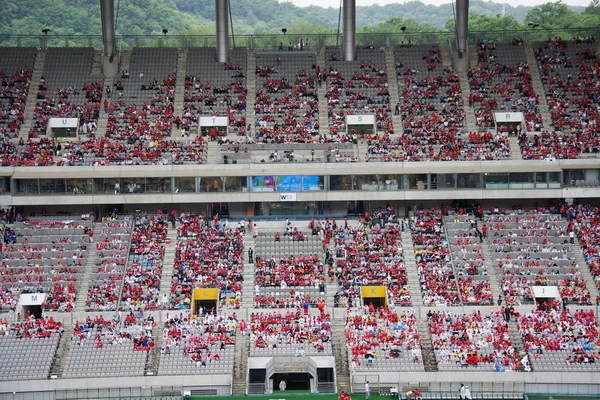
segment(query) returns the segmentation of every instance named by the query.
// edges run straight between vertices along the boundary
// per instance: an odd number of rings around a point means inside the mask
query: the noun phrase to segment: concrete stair
[[[329,134],[328,109],[328,102],[326,97],[327,91],[327,85],[324,81],[318,88],[317,93],[318,93],[319,111],[319,130],[320,134],[325,136]],[[320,69],[325,69],[325,58],[324,54],[325,50],[321,49],[317,54],[316,60],[316,64],[322,68]]]
[[[78,283],[79,287],[78,293],[75,305],[75,310],[80,311],[86,311],[86,302],[88,295],[91,275],[95,270],[97,268],[95,264],[97,252],[95,243],[89,243],[86,258],[85,270]],[[95,239],[99,240],[102,227],[96,223],[93,229]]]
[[[130,69],[130,64],[131,60],[132,50],[121,50],[120,52],[119,65],[120,63],[119,70],[120,72],[125,71],[129,71]]]
[[[170,298],[171,290],[171,281],[174,271],[174,261],[176,253],[177,239],[177,229],[169,227],[167,234],[167,244],[165,244],[165,251],[161,276],[161,282],[159,295],[159,299],[162,299],[165,294]]]
[[[97,76],[102,76],[103,74],[103,51],[101,50],[94,50],[93,62],[92,67],[92,75]]]
[[[517,324],[513,317],[508,324],[509,336],[513,346],[520,360],[524,356],[526,352],[525,350],[524,343],[522,339],[521,335],[517,327]],[[531,362],[531,357],[530,359],[530,366],[532,370],[534,369]]]
[[[344,326],[340,324],[337,324],[332,327],[332,337],[333,341],[332,346],[335,362],[336,384],[338,394],[342,391],[346,393],[351,393],[351,385],[349,373],[349,369],[348,356],[346,342],[345,330]]]
[[[581,273],[581,277],[586,283],[586,287],[589,292],[591,296],[593,302],[599,293],[596,286],[594,278],[584,257],[582,251],[582,249],[578,240],[577,236],[575,236],[575,243],[572,247],[572,250],[569,255],[575,258],[576,262],[579,266],[579,270]]]
[[[38,50],[33,71],[27,99],[24,112],[24,122],[21,126],[19,132],[19,136],[23,137],[27,137],[29,131],[34,123],[34,110],[37,103],[37,95],[40,84],[40,80],[42,76],[46,57],[46,51],[42,50]]]
[[[395,62],[393,49],[389,48],[385,48],[385,57],[387,73],[388,83],[388,87],[390,99],[390,105],[393,113],[395,109],[396,105],[400,103],[398,84],[396,70],[395,66],[396,66]],[[392,119],[395,134],[403,134],[403,125],[401,116],[397,116],[393,115]]]
[[[254,134],[255,126],[256,119],[254,109],[256,101],[256,52],[253,50],[249,50],[247,54],[247,69],[246,73],[247,81],[246,112],[246,125],[250,125],[252,134]]]
[[[185,84],[185,80],[187,69],[187,61],[188,53],[187,49],[180,49],[178,53],[177,74],[175,92],[174,109],[173,113],[175,117],[180,117],[183,113],[184,104]],[[174,129],[171,136],[176,137],[180,135],[180,132]]]
[[[474,111],[474,108],[469,105],[469,96],[471,91],[468,77],[466,72],[457,72],[460,79],[461,93],[461,97],[463,101],[463,107],[465,111],[465,118],[463,122],[465,128],[470,132],[477,132],[478,130],[477,123]]]
[[[402,232],[401,236],[402,240],[402,245],[404,253],[405,266],[407,275],[409,290],[410,288],[411,301],[413,306],[423,306],[423,301],[420,282],[417,270],[417,265],[415,257],[413,241],[412,240],[412,236],[410,232]]]
[[[430,335],[429,336],[428,322],[422,320],[417,322],[417,328],[421,339],[422,359],[424,364],[425,372],[438,372],[438,366],[433,347]]]
[[[108,120],[108,113],[104,113],[104,107],[103,105],[105,100],[109,100],[109,104],[113,98],[114,99],[115,94],[114,89],[114,78],[105,78],[103,82],[102,99],[101,97],[100,106],[99,118],[97,124],[96,137],[103,137],[105,136]],[[110,99],[106,93],[106,87],[111,87],[111,94]]]
[[[440,50],[442,65],[445,68],[453,68],[452,60],[452,56],[451,49],[448,47],[441,47]]]
[[[510,136],[508,137],[509,141],[511,150],[511,158],[509,159],[516,160],[522,160],[522,154],[518,140],[519,139],[515,136]]]
[[[207,156],[207,163],[210,164],[215,164],[219,163],[220,158],[219,155],[219,147],[217,142],[208,142],[207,151],[208,151]]]
[[[244,244],[243,259],[244,261],[242,290],[242,307],[252,308],[254,305],[254,287],[255,267],[254,263],[249,263],[248,256],[248,252],[249,248],[252,248],[256,258],[256,242],[249,231],[248,228],[244,240]]]
[[[235,346],[235,357],[232,386],[232,395],[246,395],[247,393],[248,360],[249,352],[249,338],[247,334],[245,335],[238,333]]]
[[[498,276],[499,269],[496,267],[495,258],[490,248],[488,241],[484,239],[484,241],[481,245],[482,247],[483,257],[486,262],[488,273],[487,277],[490,283],[490,287],[491,289],[494,302],[497,300],[499,295],[502,295],[502,299],[504,297],[502,288],[499,281]],[[481,227],[478,228],[481,230]]]
[[[155,344],[154,348],[151,348],[147,355],[146,363],[144,370],[144,375],[154,376],[158,375],[158,371],[160,358],[160,353],[162,338],[162,329],[155,327],[152,332],[152,339]]]
[[[537,64],[533,48],[530,46],[526,46],[525,51],[528,65],[532,80],[533,89],[539,98],[538,108],[542,118],[545,131],[551,130],[552,122],[546,98],[546,94],[541,81],[538,64]]]
[[[61,378],[64,370],[66,356],[68,353],[70,347],[73,331],[73,327],[69,325],[65,324],[64,326],[64,330],[59,341],[52,363],[48,377],[50,379]]]

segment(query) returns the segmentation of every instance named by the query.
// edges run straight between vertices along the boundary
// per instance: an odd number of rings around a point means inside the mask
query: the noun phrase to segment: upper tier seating
[[[231,62],[225,64],[217,62],[215,48],[197,48],[188,50],[187,63],[187,71],[185,77],[184,109],[180,125],[182,136],[192,133],[198,133],[198,116],[227,116],[229,121],[229,127],[233,134],[237,133],[242,135],[246,133],[246,111],[247,79],[245,75],[247,71],[247,49],[235,48],[231,54]]]
[[[269,143],[300,143],[314,141],[311,137],[319,134],[319,110],[317,90],[317,76],[312,68],[316,63],[316,56],[308,55],[301,57],[287,55],[283,53],[276,55],[265,55],[257,56],[256,64],[257,88],[254,110],[256,115],[256,124],[254,128],[254,135],[257,140]]]
[[[63,377],[68,378],[90,378],[115,376],[143,376],[148,351],[155,346],[152,336],[152,331],[155,327],[155,323],[150,320],[137,323],[135,315],[131,314],[122,319],[117,316],[110,320],[106,320],[101,316],[93,318],[88,316],[85,321],[75,323],[69,351],[66,356]]]
[[[86,263],[87,248],[90,244],[88,230],[91,225],[91,221],[66,220],[60,216],[41,219],[31,219],[16,223],[13,228],[8,228],[4,231],[6,244],[0,269],[2,277],[2,306],[15,309],[20,293],[45,293],[45,309],[55,311],[73,311],[79,287],[78,282],[82,277]]]
[[[540,136],[527,137],[524,133],[521,138],[524,159],[542,159],[549,157],[572,159],[582,155],[590,155],[599,151],[600,142],[597,135],[598,113],[596,105],[600,96],[600,89],[596,83],[597,53],[597,43],[591,39],[566,41],[559,38],[534,45],[535,53],[543,86],[546,92],[546,96],[553,127],[558,132],[544,133]]]
[[[460,369],[465,368],[500,372],[521,370],[522,366],[519,358],[511,342],[507,323],[504,319],[502,311],[495,311],[488,315],[477,311],[470,314],[461,315],[450,312],[435,311],[429,319],[429,330],[438,365],[439,371]]]
[[[415,258],[417,262],[417,269],[423,293],[423,302],[425,306],[446,306],[459,305],[461,301],[457,286],[455,274],[450,258],[448,243],[444,233],[443,218],[440,209],[415,211],[411,221],[412,238],[415,249]]]
[[[530,285],[555,285],[559,287],[561,297],[567,299],[568,303],[591,304],[591,296],[581,275],[580,268],[587,268],[576,263],[568,234],[573,228],[564,220],[555,208],[540,208],[530,210],[510,210],[490,209],[485,216],[485,223],[487,227],[489,244],[497,266],[506,302],[511,305],[533,302]]]
[[[384,308],[376,310],[372,313],[362,315],[352,312],[347,314],[345,326],[345,334],[347,343],[349,366],[351,373],[375,371],[379,372],[396,371],[424,371],[421,349],[421,342],[417,327],[417,321],[414,313],[404,313],[398,314]]]
[[[112,220],[102,220],[96,240],[96,257],[94,261],[94,269],[91,273],[86,304],[87,311],[116,311],[123,280],[123,272],[126,266],[132,229],[132,219],[129,215]]]
[[[79,118],[80,124],[79,132],[84,135],[91,134],[96,130],[102,93],[103,76],[99,75],[93,75],[92,70],[94,59],[94,50],[90,48],[48,48],[46,55],[42,77],[37,95],[37,104],[34,110],[34,121],[28,137],[37,137],[46,133],[49,118]]]
[[[177,243],[176,252],[171,281],[171,295],[169,301],[169,307],[179,309],[182,304],[189,307],[193,288],[199,287],[220,288],[220,305],[239,309],[241,302],[241,287],[243,280],[243,234],[238,230],[228,230],[225,223],[215,226],[207,227],[202,214],[186,214],[182,213],[179,218]]]
[[[493,305],[493,298],[489,280],[487,276],[488,272],[486,261],[483,257],[483,250],[481,246],[481,241],[478,230],[476,229],[475,216],[471,214],[454,213],[455,214],[445,218],[445,224],[452,256],[453,266],[457,276],[460,294],[463,304],[468,305]]]
[[[24,320],[10,323],[6,320],[0,320],[0,381],[27,380],[46,380],[50,371],[52,363],[63,329],[62,323],[56,321],[52,318],[35,319],[32,315]]]
[[[218,314],[217,315],[209,314],[193,318],[188,314],[168,316],[163,330],[158,375],[223,374],[231,375],[233,371],[237,322],[235,315],[230,316]]]
[[[152,216],[140,216],[135,222],[135,226],[131,238],[131,244],[128,264],[125,271],[125,275],[121,297],[120,310],[135,310],[139,309],[152,310],[160,307],[159,296],[167,232],[168,224],[161,214]]]
[[[0,138],[17,136],[20,128],[24,121],[24,114],[26,101],[28,96],[30,83],[37,53],[36,48],[20,48],[0,47]]]
[[[325,54],[326,60],[326,74],[329,130],[330,134],[346,134],[346,115],[356,115],[363,114],[375,116],[377,130],[383,134],[390,134],[394,132],[388,86],[385,57],[384,52],[373,49],[356,49],[356,61],[346,62],[340,60],[339,49],[327,49]]]
[[[357,306],[355,301],[362,285],[386,285],[389,303],[398,306],[408,306],[412,304],[406,271],[401,236],[401,228],[397,223],[397,218],[394,208],[390,207],[385,210],[380,209],[372,212],[372,218],[378,222],[369,228],[370,223],[360,219],[358,225],[346,229],[343,225],[333,230],[335,237],[335,274],[339,289],[334,299],[337,306]]]
[[[491,128],[494,124],[493,112],[523,112],[527,131],[540,131],[544,128],[541,115],[537,108],[540,93],[534,91],[524,46],[509,44],[497,44],[478,41],[478,63],[468,73],[471,92],[469,98],[471,104],[474,108],[478,127],[485,129]]]
[[[302,315],[300,309],[294,311],[263,313],[251,313],[249,322],[250,334],[250,357],[268,357],[279,356],[283,357],[306,356],[333,356],[331,344],[331,318],[328,312],[321,311],[319,315]]]
[[[573,313],[565,311],[552,310],[551,312],[539,311],[519,317],[517,323],[525,344],[525,348],[530,352],[534,369],[538,371],[591,371],[600,372],[600,354],[598,350],[600,343],[600,337],[595,313],[591,311],[579,310]]]

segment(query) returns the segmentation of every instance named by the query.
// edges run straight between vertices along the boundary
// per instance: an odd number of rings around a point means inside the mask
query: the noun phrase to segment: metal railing
[[[274,50],[282,46],[286,52],[290,43],[298,50],[298,43],[302,40],[309,50],[319,50],[324,47],[341,47],[342,40],[338,41],[336,33],[316,34],[280,34],[235,35],[235,47],[261,50],[266,49]],[[509,42],[515,39],[522,39],[527,43],[531,42],[542,41],[559,36],[566,40],[575,37],[600,36],[600,26],[591,28],[540,29],[484,31],[469,31],[468,36],[468,43],[474,45],[479,40],[498,43]],[[377,48],[395,46],[410,42],[414,44],[436,44],[442,47],[451,46],[454,41],[454,32],[446,31],[420,31],[399,33],[356,33],[357,47],[367,47],[371,45]],[[216,47],[216,35],[116,35],[117,49],[125,50],[137,47],[168,47],[183,48]],[[54,47],[90,47],[99,50],[103,48],[102,35],[20,35],[2,34],[0,38],[0,46],[12,46],[41,48]]]

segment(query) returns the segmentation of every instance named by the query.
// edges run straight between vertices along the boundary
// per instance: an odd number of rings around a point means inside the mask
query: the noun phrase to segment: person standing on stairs
[[[248,250],[248,261],[250,264],[254,263],[253,258],[253,249],[250,247]]]

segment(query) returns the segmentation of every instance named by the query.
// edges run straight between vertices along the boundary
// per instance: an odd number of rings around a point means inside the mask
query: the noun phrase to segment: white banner
[[[279,195],[280,201],[296,201],[296,193],[280,193]]]
[[[228,117],[211,117],[213,116],[207,117],[208,116],[202,117],[203,116],[199,117],[199,127],[227,127],[228,123]]]
[[[50,118],[48,122],[48,128],[56,128],[60,129],[65,128],[63,129],[70,128],[78,128],[79,123],[79,119],[77,118]]]
[[[40,305],[44,302],[46,295],[45,293],[33,293],[31,294],[21,294],[19,300],[19,305],[22,306]]]
[[[373,115],[347,115],[346,118],[346,124],[349,125],[374,125],[375,123],[375,116]]]
[[[538,298],[551,298],[555,299],[559,298],[559,294],[558,287],[554,286],[532,286],[531,288],[533,293],[533,297]]]
[[[524,120],[523,113],[519,112],[509,113],[511,112],[496,112],[495,115],[495,119],[497,123],[503,123],[512,122],[514,123],[519,122],[523,122]]]

